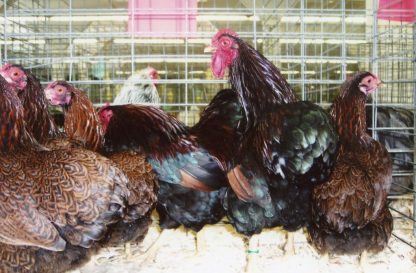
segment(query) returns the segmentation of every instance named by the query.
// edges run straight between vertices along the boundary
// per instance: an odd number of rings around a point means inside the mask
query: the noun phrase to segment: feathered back
[[[84,147],[90,150],[96,151],[100,150],[103,144],[103,130],[97,114],[92,103],[82,91],[64,81],[59,81],[56,83],[66,87],[71,93],[71,99],[70,103],[66,108],[64,127],[65,132],[68,138],[80,141],[84,143]]]
[[[116,97],[113,102],[115,105],[132,104],[142,104],[151,103],[156,105],[156,106],[160,104],[160,98],[157,89],[152,80],[150,76],[150,71],[155,69],[153,68],[149,67],[139,71],[139,73],[134,74],[130,76],[121,89],[120,93]]]
[[[359,72],[351,78],[343,83],[340,89],[340,93],[336,98],[330,109],[330,114],[336,123],[338,135],[339,135],[342,142],[349,142],[357,140],[357,137],[367,135],[366,130],[367,130],[366,117],[365,104],[367,97],[360,91],[358,86],[361,80],[365,77],[372,74],[368,72]]]
[[[232,86],[239,94],[242,105],[247,115],[249,126],[264,114],[274,110],[278,105],[290,103],[296,101],[295,95],[292,88],[281,74],[278,68],[270,61],[248,44],[239,38],[230,36],[238,43],[238,55],[230,67],[230,82]]]
[[[48,111],[48,103],[41,85],[38,79],[29,71],[20,66],[17,66],[24,71],[27,77],[27,87],[23,90],[19,90],[18,95],[22,103],[24,110],[24,117],[28,131],[32,134],[37,141],[42,144],[46,143],[49,138],[53,138],[61,135],[50,114]]]
[[[224,167],[226,167],[228,162],[235,156],[238,146],[239,133],[237,129],[240,123],[244,121],[242,110],[237,93],[231,89],[223,89],[217,93],[210,103],[205,109],[201,115],[199,122],[191,128],[191,133],[197,137],[199,143],[213,155],[220,160]]]
[[[129,105],[117,105],[113,106],[106,106],[100,109],[99,114],[101,121],[102,115],[106,112],[111,111],[112,115],[108,125],[104,125],[105,131],[105,147],[108,151],[124,149],[138,149],[142,150],[150,156],[156,159],[161,160],[169,156],[174,156],[178,153],[186,153],[195,150],[195,142],[189,134],[186,127],[179,121],[162,110],[151,106]]]

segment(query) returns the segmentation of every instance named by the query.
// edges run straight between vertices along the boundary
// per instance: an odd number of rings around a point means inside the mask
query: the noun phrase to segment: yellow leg
[[[285,257],[287,258],[295,255],[294,237],[294,234],[291,232],[287,232],[286,240],[287,239],[284,249]]]
[[[364,250],[360,255],[359,258],[359,265],[361,272],[365,272],[365,270],[364,270],[367,263],[368,258],[368,254],[367,251]]]
[[[131,247],[131,243],[130,242],[126,242],[128,243],[124,243],[126,244],[124,245],[126,258],[128,259],[132,257]]]
[[[196,243],[196,255],[200,255],[206,253],[207,247],[207,243],[205,233],[205,228],[203,228],[198,232],[197,231],[195,239]]]
[[[148,248],[142,256],[144,258],[142,262],[142,266],[144,266],[149,263],[153,261],[158,251],[162,244],[166,239],[172,231],[170,230],[163,229],[159,235],[149,248]]]

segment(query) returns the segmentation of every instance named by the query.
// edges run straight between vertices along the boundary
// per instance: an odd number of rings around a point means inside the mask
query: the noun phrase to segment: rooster
[[[159,78],[157,71],[152,67],[148,67],[141,70],[136,74],[131,75],[122,87],[120,93],[116,97],[113,102],[115,105],[130,104],[153,104],[157,106],[160,102],[160,98],[157,90],[155,85],[155,81]]]
[[[62,272],[72,269],[86,261],[106,235],[110,227],[124,217],[128,193],[126,176],[109,160],[93,152],[82,149],[66,149],[48,150],[36,142],[35,138],[25,127],[23,107],[13,87],[0,75],[0,111],[8,115],[0,115],[1,138],[0,147],[1,158],[0,163],[1,188],[0,205],[0,255],[1,259],[0,272]]]
[[[81,142],[86,148],[103,154],[113,161],[127,176],[129,180],[128,187],[130,193],[128,201],[128,217],[124,218],[124,223],[119,223],[111,235],[113,239],[122,242],[137,241],[143,239],[151,223],[151,214],[156,204],[158,187],[154,172],[152,170],[150,164],[146,163],[143,153],[132,150],[120,151],[116,151],[109,153],[105,153],[105,141],[103,131],[97,114],[92,103],[83,92],[64,81],[56,81],[49,84],[44,90],[46,97],[52,105],[63,107],[65,115],[64,124],[64,130],[69,139]]]
[[[340,147],[333,172],[327,182],[315,187],[313,194],[312,223],[308,229],[311,244],[321,253],[349,254],[360,253],[366,251],[379,252],[386,246],[391,234],[393,226],[393,219],[386,203],[392,180],[392,163],[387,150],[381,143],[371,138],[367,133],[365,103],[368,95],[376,90],[381,81],[375,75],[368,72],[359,72],[343,84],[340,91],[331,108],[330,113],[336,123],[340,141]]]
[[[238,37],[236,33],[228,29],[222,29],[213,37],[211,46],[205,49],[213,53],[211,67],[214,76],[223,78],[226,68],[229,68],[230,82],[236,98],[241,108],[242,118],[237,122],[238,148],[234,157],[227,163],[228,179],[232,189],[226,191],[223,200],[230,221],[239,232],[249,236],[258,233],[265,227],[281,226],[291,232],[308,224],[311,214],[310,201],[313,187],[326,180],[331,172],[337,150],[338,139],[330,116],[321,108],[309,102],[300,102],[296,100],[293,90],[273,64],[257,51]],[[287,254],[294,252],[292,235],[288,235]]]

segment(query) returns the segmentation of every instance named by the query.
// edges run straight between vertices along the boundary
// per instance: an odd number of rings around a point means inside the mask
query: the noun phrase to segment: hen
[[[30,72],[18,66],[12,65],[5,69],[0,69],[0,73],[9,81],[11,86],[17,91],[26,102],[26,108],[23,109],[28,116],[37,116],[47,119],[53,128],[56,128],[47,110],[47,100],[42,88],[39,91],[40,84],[35,84],[39,82]],[[146,218],[141,219],[137,210],[141,210],[140,205],[140,201],[135,198],[136,194],[129,192],[129,199],[130,203],[135,199],[134,204],[128,205],[126,209],[127,211],[122,220],[111,226],[106,234],[106,237],[99,241],[101,245],[113,245],[136,239],[141,239],[143,231],[147,230],[145,227],[141,228],[142,224],[151,220]],[[42,141],[50,148],[55,149],[61,149],[65,150],[84,147],[83,141],[74,137],[70,139],[62,134],[58,137],[54,139],[48,139],[48,133],[42,132],[38,135],[43,135]],[[37,127],[33,125],[32,130],[36,133],[39,131],[43,131],[51,127],[43,126]],[[88,143],[89,148],[93,145],[99,145],[96,138],[94,144]],[[36,86],[36,88],[27,88],[27,86]],[[29,102],[34,100],[34,104]],[[91,132],[91,128],[86,131]],[[27,84],[21,84],[22,82]],[[39,124],[45,124],[41,122]]]
[[[186,187],[176,184],[168,183],[161,181],[158,197],[159,199],[157,207],[160,225],[163,229],[176,228],[182,225],[193,230],[198,231],[206,224],[212,224],[217,222],[222,218],[224,214],[220,200],[219,191],[214,191],[206,192]],[[154,106],[158,106],[160,100],[157,91],[155,87],[154,82],[157,77],[155,68],[148,68],[142,70],[139,74],[133,76],[128,80],[115,100],[114,104],[151,104]],[[135,78],[140,78],[140,80],[149,81],[149,84],[134,83]]]
[[[365,105],[367,95],[376,90],[381,81],[374,75],[368,72],[360,72],[344,83],[338,96],[331,107],[330,113],[336,123],[340,141],[340,147],[333,173],[327,182],[315,187],[313,194],[313,221],[308,229],[311,244],[321,253],[333,253],[344,254],[361,253],[365,251],[379,252],[386,246],[391,234],[393,226],[392,217],[387,207],[386,201],[392,180],[392,167],[390,157],[385,147],[379,142],[371,138],[367,133]]]
[[[38,79],[31,73],[22,67],[18,65],[6,63],[0,69],[0,73],[13,88],[16,91],[23,106],[24,112],[24,119],[26,123],[27,130],[34,136],[35,140],[41,144],[50,144],[51,139],[60,138],[63,136],[58,129],[48,111],[48,103],[43,93],[43,89]]]
[[[301,228],[310,221],[310,200],[313,187],[326,180],[331,172],[337,150],[337,136],[330,117],[323,109],[309,102],[298,102],[292,89],[274,65],[261,54],[239,38],[235,32],[225,29],[219,31],[212,39],[212,45],[207,50],[213,52],[211,67],[216,78],[224,76],[226,68],[229,68],[230,82],[235,94],[233,100],[238,100],[243,113],[241,118],[237,123],[238,146],[237,153],[228,163],[228,177],[232,189],[225,192],[223,202],[230,220],[238,232],[248,235],[258,233],[265,227],[281,226],[285,229],[291,231]],[[288,239],[287,249],[293,253],[293,246]]]
[[[141,70],[136,74],[131,75],[122,87],[120,93],[116,97],[113,102],[115,105],[130,104],[145,104],[149,103],[152,104],[159,105],[160,99],[158,92],[155,85],[155,82],[158,78],[158,74],[156,70],[152,67],[148,67]]]
[[[126,201],[128,197],[127,178],[111,161],[95,153],[81,149],[72,149],[48,150],[39,145],[25,127],[23,107],[14,89],[0,76],[0,111],[8,115],[0,115],[1,138],[0,147],[1,156],[0,163],[0,215],[0,255],[1,259],[0,272],[64,272],[88,260],[89,255],[96,247],[98,242],[104,238],[110,225],[124,218]]]
[[[114,151],[110,153],[105,153],[105,141],[100,121],[92,103],[82,91],[75,88],[71,85],[64,81],[56,81],[49,84],[44,90],[47,98],[52,105],[59,105],[63,107],[65,115],[64,130],[69,139],[79,141],[88,149],[99,152],[113,161],[127,176],[129,180],[128,187],[130,194],[128,200],[127,213],[128,217],[114,227],[111,234],[112,241],[124,242],[143,239],[151,223],[151,214],[156,204],[158,187],[155,175],[150,165],[146,162],[143,154],[133,150]]]

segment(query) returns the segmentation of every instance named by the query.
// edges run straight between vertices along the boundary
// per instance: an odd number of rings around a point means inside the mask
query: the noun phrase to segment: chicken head
[[[26,74],[22,68],[18,66],[9,63],[5,63],[0,69],[0,74],[11,86],[13,88],[17,90],[21,90],[25,88],[27,84],[27,78]]]
[[[71,92],[67,86],[59,81],[56,81],[49,83],[45,89],[44,88],[45,95],[48,100],[52,105],[61,106],[67,105],[70,103],[71,97]]]
[[[224,76],[226,68],[230,66],[234,60],[238,55],[238,44],[237,40],[239,35],[233,31],[229,29],[221,29],[216,33],[212,39],[210,47],[205,48],[204,52],[211,52],[212,54],[211,68],[213,73],[215,77],[220,78]]]

